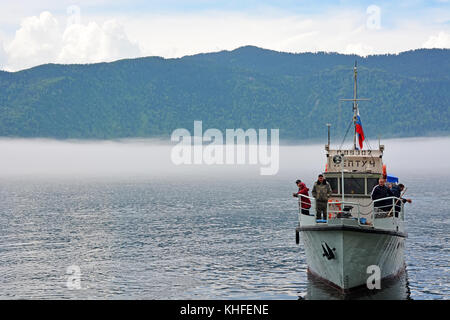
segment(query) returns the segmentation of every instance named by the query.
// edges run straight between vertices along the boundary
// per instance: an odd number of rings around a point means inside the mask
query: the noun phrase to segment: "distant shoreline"
[[[105,139],[88,138],[76,139],[63,139],[47,137],[14,137],[0,136],[0,142],[12,142],[16,141],[29,142],[44,142],[84,144],[88,144],[97,143],[102,144],[121,143],[126,144],[130,143],[141,144],[148,144],[166,146],[174,145],[174,142],[170,141],[170,137],[133,137],[127,138]],[[409,136],[391,137],[381,138],[380,140],[382,144],[385,141],[407,141],[416,140],[420,141],[438,139],[450,139],[450,133],[446,134],[425,136]],[[319,145],[326,144],[326,137],[322,138],[298,140],[280,138],[280,146],[298,146]],[[378,138],[369,138],[365,137],[373,147],[378,143]],[[340,145],[342,140],[331,137],[331,145],[334,146],[339,143]],[[351,143],[348,137],[345,144]]]

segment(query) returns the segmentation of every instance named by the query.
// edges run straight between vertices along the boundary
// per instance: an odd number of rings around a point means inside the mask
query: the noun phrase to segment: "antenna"
[[[325,125],[327,126],[328,134],[328,148],[330,145],[330,129],[331,125],[332,124],[328,123]]]

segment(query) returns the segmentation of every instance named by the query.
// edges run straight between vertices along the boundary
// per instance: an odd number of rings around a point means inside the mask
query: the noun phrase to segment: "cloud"
[[[135,16],[131,19],[123,17],[129,36],[139,42],[144,55],[157,55],[171,58],[203,52],[208,52],[222,50],[231,50],[244,45],[253,45],[274,50],[290,52],[327,51],[343,53],[355,53],[360,55],[393,53],[397,53],[421,47],[423,42],[436,30],[423,26],[420,22],[397,21],[395,26],[384,25],[382,19],[379,28],[374,28],[366,22],[370,17],[364,10],[350,9],[344,9],[305,15],[300,14],[261,12],[257,14],[249,14],[233,12],[203,12],[158,14]]]
[[[105,21],[101,26],[94,22],[90,22],[85,25],[80,23],[71,23],[63,28],[56,18],[50,12],[46,11],[37,16],[29,17],[23,20],[20,27],[16,32],[14,38],[5,48],[7,59],[7,69],[12,70],[22,69],[46,63],[88,63],[117,60],[121,58],[136,57],[140,55],[140,49],[138,45],[130,41],[122,25],[113,19]]]
[[[371,10],[342,7],[334,7],[311,13],[288,12],[284,10],[262,9],[253,12],[217,10],[204,10],[152,12],[142,9],[142,13],[114,12],[114,16],[109,15],[82,15],[78,6],[69,6],[65,15],[55,17],[49,12],[24,19],[14,37],[10,36],[9,42],[4,44],[7,60],[6,65],[9,70],[18,70],[49,62],[62,63],[90,63],[153,55],[171,58],[200,53],[234,49],[246,45],[253,45],[269,49],[288,52],[328,51],[365,56],[371,54],[395,53],[423,47],[449,47],[449,34],[446,26],[439,22],[446,17],[445,10],[427,12],[422,19],[401,18],[393,20],[392,10],[384,9],[379,11],[380,17],[378,21]],[[380,22],[375,29],[373,21]]]
[[[0,70],[2,70],[4,69],[6,65],[7,57],[6,52],[5,52],[2,40],[0,38]]]
[[[430,38],[423,44],[422,48],[450,48],[450,33],[447,33],[443,31],[442,30],[439,34],[428,37]]]
[[[14,40],[5,48],[8,56],[8,67],[16,68],[19,67],[27,67],[53,61],[55,60],[56,54],[61,48],[61,35],[58,21],[54,18],[50,12],[46,11],[37,16],[29,17],[22,21],[20,29],[16,31]]]
[[[108,61],[116,60],[122,58],[130,58],[140,56],[140,49],[138,45],[130,41],[127,36],[122,25],[115,20],[108,20],[101,27],[95,22],[91,22],[86,25],[78,24],[73,24],[67,27],[62,36],[63,46],[58,58],[58,62],[71,63],[79,63]]]
[[[371,46],[366,45],[362,43],[351,43],[349,44],[348,44],[343,52],[343,53],[350,54],[356,54],[360,56],[366,57],[372,53],[373,51],[374,53],[374,48]]]

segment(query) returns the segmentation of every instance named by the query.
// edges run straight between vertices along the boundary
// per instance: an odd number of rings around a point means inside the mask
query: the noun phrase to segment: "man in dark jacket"
[[[322,174],[320,174],[317,181],[314,184],[312,192],[313,197],[316,199],[316,218],[326,220],[327,218],[327,206],[328,200],[332,193],[332,190],[330,184],[324,178]]]
[[[300,200],[299,204],[301,209],[301,213],[307,215],[309,215],[309,210],[311,206],[310,200],[311,199],[307,198],[309,195],[309,190],[304,183],[297,179],[296,183],[299,189],[297,193],[293,193],[294,198],[295,197],[300,197]],[[301,195],[306,196],[306,197],[302,197]]]
[[[402,200],[401,201],[401,202],[406,203],[406,202],[410,203],[413,201],[410,199],[406,199],[401,197],[401,193],[402,193],[405,187],[403,184],[399,184],[397,185],[393,185],[391,189],[392,192],[394,196]],[[401,204],[399,200],[396,200],[395,211],[395,217],[398,217],[398,214],[401,210]]]
[[[393,192],[385,185],[385,180],[382,178],[379,179],[379,184],[374,187],[371,194],[371,197],[373,201],[384,198],[394,196]],[[391,210],[392,206],[392,199],[385,199],[387,200],[383,200],[375,202],[374,203],[374,207],[378,208],[383,211],[388,212]]]

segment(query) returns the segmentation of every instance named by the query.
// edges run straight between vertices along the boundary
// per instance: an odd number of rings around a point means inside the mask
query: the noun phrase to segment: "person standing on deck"
[[[311,206],[310,198],[306,198],[309,196],[309,189],[307,188],[305,183],[301,182],[301,180],[297,180],[296,183],[299,189],[297,193],[293,193],[294,198],[295,197],[300,197],[300,201],[299,206],[300,204],[301,212],[302,214],[309,215],[309,210]],[[302,197],[301,195],[305,196],[307,197]]]
[[[399,212],[401,211],[401,205],[400,201],[404,203],[409,202],[407,203],[411,203],[413,201],[411,199],[407,199],[403,198],[401,193],[402,193],[405,188],[405,186],[404,185],[400,183],[401,184],[395,185],[390,188],[392,192],[395,197],[400,199],[401,200],[396,200],[395,204],[395,217],[397,217]]]
[[[412,203],[412,200],[410,199],[406,199],[402,197],[401,198],[401,194],[405,188],[405,186],[404,185],[400,183],[400,184],[392,186],[391,190],[394,196],[402,200],[403,203],[409,202],[407,203]]]
[[[316,200],[316,218],[326,220],[327,218],[327,206],[328,200],[332,193],[332,190],[330,184],[324,178],[322,174],[319,174],[318,179],[315,183],[312,191],[312,195]]]
[[[392,197],[394,196],[393,192],[385,185],[385,179],[381,178],[379,180],[379,184],[374,187],[371,194],[371,198],[373,201],[376,200],[385,198]],[[383,200],[375,202],[374,203],[374,207],[386,212],[389,212],[392,208],[392,199],[385,199],[387,200]]]

